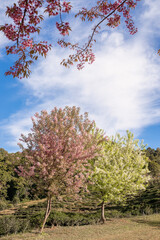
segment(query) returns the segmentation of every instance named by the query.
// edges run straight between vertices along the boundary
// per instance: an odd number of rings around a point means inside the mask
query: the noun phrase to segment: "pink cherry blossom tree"
[[[86,187],[87,187],[87,181],[90,170],[87,166],[89,166],[88,160],[100,154],[101,146],[100,142],[106,139],[106,138],[99,129],[95,127],[95,122],[88,119],[88,114],[80,115],[80,108],[66,106],[64,109],[57,109],[56,107],[49,113],[46,111],[41,111],[41,114],[36,113],[34,118],[32,118],[33,125],[32,132],[28,134],[28,136],[21,135],[21,137],[19,145],[25,154],[26,160],[25,164],[19,167],[17,171],[19,175],[21,175],[27,178],[31,178],[38,186],[39,191],[45,193],[47,200],[47,206],[44,220],[42,225],[41,232],[42,232],[51,210],[51,202],[53,196],[60,197],[63,195],[69,194],[77,199],[79,197],[78,192]]]
[[[35,34],[40,32],[40,24],[44,19],[44,15],[42,10],[45,9],[44,12],[48,14],[49,17],[56,17],[56,26],[60,33],[64,38],[71,31],[70,23],[63,20],[63,15],[71,13],[72,5],[72,1],[69,2],[65,0],[18,0],[18,2],[7,8],[6,12],[7,16],[13,20],[13,23],[0,26],[0,31],[14,44],[6,47],[7,54],[17,54],[19,58],[6,74],[15,77],[24,78],[30,76],[30,65],[41,55],[45,57],[52,46],[46,40],[37,42],[35,39]],[[137,31],[131,16],[130,11],[136,7],[139,0],[98,0],[95,4],[94,0],[90,9],[83,7],[74,17],[80,17],[80,20],[85,21],[95,21],[95,25],[91,31],[91,34],[85,44],[81,46],[81,43],[74,43],[71,41],[66,41],[65,38],[58,40],[58,44],[62,47],[68,47],[74,51],[73,54],[69,55],[68,59],[63,59],[61,64],[68,67],[76,63],[78,69],[83,69],[85,62],[93,63],[95,59],[95,56],[92,50],[93,44],[95,41],[95,34],[97,34],[101,27],[102,23],[105,23],[105,26],[113,28],[118,27],[121,22],[121,18],[125,20],[126,26],[129,30],[130,34],[135,34]]]

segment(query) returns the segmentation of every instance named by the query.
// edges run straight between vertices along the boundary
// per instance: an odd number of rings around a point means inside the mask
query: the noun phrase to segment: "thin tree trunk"
[[[106,219],[105,220],[104,209],[104,205],[105,207],[104,199],[101,206],[101,220],[103,224],[105,223]]]
[[[51,200],[50,196],[47,200],[47,206],[45,214],[45,217],[41,228],[40,233],[42,233],[47,220],[49,215],[51,211]]]

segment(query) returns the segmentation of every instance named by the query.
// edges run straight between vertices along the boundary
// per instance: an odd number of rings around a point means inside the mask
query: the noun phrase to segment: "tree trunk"
[[[106,219],[105,220],[104,209],[104,205],[105,207],[104,199],[101,206],[101,220],[103,224],[105,223]]]
[[[51,200],[50,196],[47,200],[47,206],[45,214],[45,217],[41,228],[40,233],[42,233],[47,220],[49,215],[51,211]]]

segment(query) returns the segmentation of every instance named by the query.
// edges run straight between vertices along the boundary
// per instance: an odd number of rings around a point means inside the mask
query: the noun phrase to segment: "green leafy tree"
[[[25,161],[23,154],[19,152],[15,153],[9,153],[1,147],[0,152],[0,199],[12,201],[12,202],[16,203],[26,198],[29,194],[28,189],[29,191],[29,184],[24,177],[20,176],[15,172],[15,168],[16,168]]]
[[[92,184],[88,187],[96,199],[100,201],[101,205],[101,220],[104,224],[105,220],[104,211],[105,203],[116,203],[124,201],[128,196],[137,193],[138,190],[145,189],[146,184],[149,179],[148,172],[149,174],[147,159],[144,152],[144,146],[142,142],[139,146],[139,141],[134,139],[134,135],[127,130],[127,135],[122,137],[118,134],[107,141],[103,145],[103,157],[98,157],[94,159],[91,163],[93,169],[93,173],[90,177]]]
[[[7,172],[9,172],[11,176],[11,177],[7,184],[7,200],[14,202],[12,203],[17,203],[23,200],[28,198],[29,194],[29,189],[31,184],[30,182],[32,181],[26,181],[26,180],[23,176],[19,176],[16,172],[15,169],[17,169],[19,165],[24,163],[25,159],[24,154],[20,152],[15,152],[17,153],[9,153],[6,160],[7,170]]]

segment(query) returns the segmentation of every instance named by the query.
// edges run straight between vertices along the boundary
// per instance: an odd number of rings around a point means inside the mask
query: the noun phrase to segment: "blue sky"
[[[151,147],[155,148],[160,147],[160,58],[157,54],[157,51],[160,47],[160,0],[145,0],[140,2],[136,11],[133,11],[135,23],[138,28],[138,33],[133,36],[130,35],[123,24],[119,27],[111,30],[103,29],[97,37],[97,42],[94,48],[96,56],[96,61],[91,65],[86,65],[82,71],[79,71],[74,67],[70,69],[66,69],[58,63],[69,54],[69,51],[62,49],[55,44],[56,39],[59,38],[58,33],[54,25],[54,18],[52,22],[46,21],[42,24],[43,30],[39,38],[48,38],[53,44],[53,49],[46,59],[41,59],[32,66],[32,74],[29,79],[18,80],[11,77],[5,77],[4,72],[13,64],[13,57],[5,54],[4,48],[8,43],[2,33],[0,33],[0,146],[11,152],[19,151],[17,144],[21,133],[27,134],[32,126],[31,121],[31,116],[45,108],[49,111],[56,106],[63,107],[67,105],[71,106],[75,105],[80,107],[82,112],[88,111],[91,119],[94,119],[99,127],[104,129],[108,136],[119,132],[123,135],[128,128],[134,133],[136,138],[144,139],[144,143]],[[70,36],[73,42],[81,41],[85,41],[93,25],[82,23],[77,19],[71,18],[72,32]],[[5,7],[11,0],[7,0],[1,3],[0,10],[0,25],[9,20],[5,16]],[[75,13],[79,7],[86,6],[86,0],[77,0],[73,1]],[[94,1],[88,0],[87,5]]]

